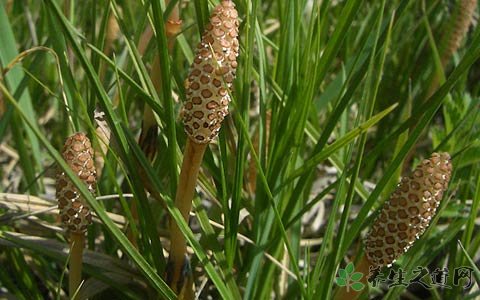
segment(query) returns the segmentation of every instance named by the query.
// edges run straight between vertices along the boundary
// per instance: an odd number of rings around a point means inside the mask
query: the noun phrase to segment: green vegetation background
[[[434,151],[447,151],[452,155],[454,168],[451,183],[431,227],[397,264],[406,270],[415,266],[475,267],[475,279],[480,279],[474,260],[478,258],[480,243],[477,214],[480,199],[479,82],[480,31],[475,22],[444,69],[440,60],[455,22],[457,1],[377,0],[320,1],[244,0],[235,1],[241,19],[239,64],[230,113],[216,142],[207,149],[194,206],[194,233],[172,205],[185,138],[178,114],[184,94],[183,84],[196,45],[215,0],[184,1],[180,3],[183,26],[172,54],[168,54],[164,23],[176,2],[111,0],[72,1],[70,11],[64,12],[64,1],[46,0],[1,1],[0,6],[0,113],[0,293],[22,299],[64,298],[68,244],[55,214],[54,183],[56,167],[67,168],[59,153],[65,138],[75,131],[85,130],[96,143],[94,109],[102,110],[112,133],[112,141],[98,185],[97,200],[67,171],[99,219],[88,232],[88,250],[85,257],[83,296],[98,299],[173,298],[162,278],[166,264],[164,249],[168,249],[167,219],[170,211],[193,248],[192,263],[198,289],[203,287],[200,297],[260,299],[283,298],[329,299],[334,293],[336,272],[354,257],[362,255],[361,239],[377,210],[390,194],[401,176]],[[159,129],[155,159],[150,163],[137,144],[145,105],[154,109]],[[321,229],[307,237],[301,217],[323,200],[325,212]],[[473,299],[479,295],[478,284],[473,291],[432,289],[428,296],[434,299]],[[162,60],[163,92],[156,94],[148,71],[157,52]],[[109,16],[113,15],[120,28],[111,55],[103,54]],[[137,46],[146,26],[152,26],[157,34],[142,57]],[[148,196],[138,172],[143,172],[164,200],[162,204]],[[327,166],[335,169],[332,181],[318,191],[314,184],[328,176],[319,170]],[[388,290],[385,299],[393,299],[410,292],[401,286]],[[132,200],[138,204],[139,224],[135,224],[130,210]],[[129,231],[139,246],[135,248],[126,236]],[[382,290],[372,289],[370,295],[383,295]]]

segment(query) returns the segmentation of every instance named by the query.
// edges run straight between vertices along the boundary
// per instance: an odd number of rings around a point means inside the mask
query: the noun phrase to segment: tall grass
[[[85,280],[77,297],[103,299],[176,298],[164,280],[169,249],[168,220],[173,218],[188,242],[198,298],[251,299],[286,298],[329,299],[335,294],[337,272],[363,253],[363,238],[380,207],[394,189],[399,178],[434,151],[450,152],[454,168],[451,182],[430,228],[392,268],[411,272],[418,266],[450,269],[448,284],[452,285],[454,267],[472,267],[473,288],[422,288],[418,285],[369,288],[369,296],[461,299],[478,297],[478,265],[480,241],[477,214],[480,200],[479,83],[480,31],[472,25],[449,62],[443,66],[445,35],[454,34],[457,1],[365,0],[234,1],[241,17],[239,66],[232,94],[232,106],[217,140],[208,147],[202,164],[190,225],[173,205],[186,137],[178,115],[186,92],[183,83],[208,16],[217,0],[177,1],[71,1],[67,11],[65,1],[45,0],[0,1],[0,179],[0,294],[21,299],[65,298],[68,292],[68,243],[58,221],[53,187],[55,168],[64,169],[96,214],[95,222],[88,231],[83,271]],[[95,199],[59,155],[64,139],[75,131],[84,131],[98,144],[94,110],[103,111],[111,134]],[[145,107],[152,108],[158,128],[155,159],[148,158],[137,143]],[[178,3],[184,25],[170,52],[164,23]],[[118,36],[105,51],[110,16],[114,16],[119,26]],[[150,71],[157,54],[160,61],[161,91],[157,93]],[[149,26],[156,32],[153,39],[140,51],[140,37]],[[320,226],[307,221],[313,214]],[[26,51],[40,46],[47,51]],[[432,78],[438,78],[438,85],[432,85]]]

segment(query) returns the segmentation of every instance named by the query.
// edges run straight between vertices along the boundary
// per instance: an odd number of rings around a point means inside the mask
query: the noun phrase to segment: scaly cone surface
[[[210,21],[207,25],[201,41],[196,48],[195,57],[190,69],[189,75],[185,83],[187,99],[183,107],[182,112],[185,131],[191,140],[196,143],[203,144],[211,142],[217,136],[223,120],[228,113],[228,106],[231,99],[228,90],[231,86],[235,77],[239,47],[238,37],[238,14],[232,1],[222,1],[220,5],[216,6],[210,17]]]
[[[427,228],[437,209],[450,180],[452,166],[449,153],[433,153],[431,158],[423,160],[411,175],[403,178],[390,198],[384,205],[380,214],[374,222],[372,228],[365,238],[365,253],[371,265],[375,267],[390,266],[397,258],[408,250],[415,240],[419,238]]]
[[[75,233],[83,233],[87,230],[87,226],[92,223],[92,217],[89,206],[80,194],[65,172],[62,171],[57,174],[56,191],[56,196],[61,219],[63,223],[70,232]],[[72,170],[85,184],[91,193],[95,193],[96,181],[96,172],[94,162],[94,151],[88,138],[84,133],[76,133],[66,139],[62,154],[64,159]]]

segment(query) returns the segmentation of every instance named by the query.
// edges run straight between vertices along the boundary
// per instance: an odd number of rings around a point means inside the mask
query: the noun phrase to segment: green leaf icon
[[[355,282],[357,283],[353,283],[351,286],[351,288],[355,291],[359,291],[363,289],[364,288],[364,284],[359,282]]]
[[[354,267],[353,263],[350,262],[349,265],[348,263],[345,269],[348,274],[350,274],[354,271]]]
[[[346,279],[337,277],[338,278],[335,278],[337,285],[342,286],[346,286],[347,282],[346,283]]]
[[[346,279],[348,277],[347,272],[343,269],[339,269],[339,277]]]
[[[353,281],[359,281],[363,276],[363,274],[359,272],[356,272],[354,273],[350,276],[350,279]]]

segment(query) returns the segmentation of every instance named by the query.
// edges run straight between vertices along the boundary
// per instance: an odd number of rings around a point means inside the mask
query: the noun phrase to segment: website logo
[[[336,284],[343,287],[346,287],[347,293],[351,289],[358,292],[362,290],[366,286],[359,280],[365,275],[360,272],[355,272],[353,263],[350,262],[345,268],[346,269],[339,269],[338,275],[335,279]]]

